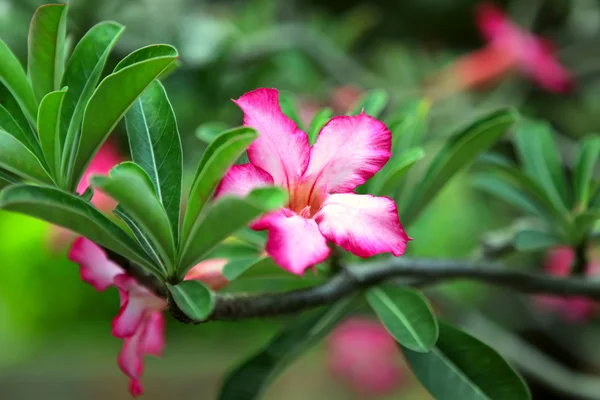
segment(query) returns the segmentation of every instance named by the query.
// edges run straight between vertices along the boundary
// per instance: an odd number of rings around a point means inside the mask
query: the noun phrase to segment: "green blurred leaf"
[[[21,182],[20,178],[16,175],[8,171],[0,169],[0,189],[2,189],[10,185],[21,183]]]
[[[523,380],[497,352],[487,345],[466,333],[446,323],[439,321],[439,340],[430,353],[420,353],[403,348],[403,352],[414,373],[436,400],[522,400],[531,399],[531,395]]]
[[[423,138],[426,133],[428,118],[428,114],[431,107],[430,101],[422,99],[410,101],[403,105],[390,119],[387,125],[392,134],[392,155],[400,154],[407,149],[422,145]]]
[[[61,127],[59,141],[62,180],[67,180],[66,169],[74,145],[78,139],[79,130],[87,104],[92,96],[100,78],[108,57],[113,47],[124,30],[123,26],[114,22],[101,22],[90,29],[77,44],[67,64],[61,85],[69,88],[64,98],[61,113]]]
[[[19,184],[4,189],[0,194],[0,208],[35,217],[66,228],[84,236],[99,245],[114,251],[135,262],[145,266],[157,274],[157,270],[148,265],[142,250],[129,235],[99,211],[87,202],[79,197],[62,191],[56,188]]]
[[[553,235],[547,232],[536,230],[523,230],[516,233],[515,238],[515,247],[517,251],[536,251],[545,249],[560,244],[560,240]]]
[[[204,142],[208,144],[215,140],[218,135],[231,128],[225,123],[218,121],[214,121],[212,122],[208,122],[201,125],[197,128],[195,134],[197,138]]]
[[[215,302],[215,293],[201,282],[196,280],[188,280],[180,282],[176,285],[166,284],[171,294],[173,299],[181,311],[183,311],[188,317],[194,321],[201,321],[207,318],[213,310]]]
[[[590,236],[592,232],[594,227],[600,218],[600,211],[596,210],[589,210],[579,214],[574,217],[569,238],[569,243],[573,246],[578,246],[582,244],[584,240]]]
[[[60,117],[61,109],[67,88],[61,90],[48,93],[42,100],[38,112],[37,128],[40,142],[43,154],[48,166],[50,173],[55,180],[60,174],[60,158],[59,141]]]
[[[389,100],[389,96],[385,90],[379,89],[374,89],[367,92],[360,97],[356,103],[351,108],[349,115],[355,115],[359,114],[364,110],[366,114],[371,116],[375,118],[378,118],[385,108]]]
[[[275,187],[264,187],[255,189],[245,198],[230,196],[224,196],[215,201],[198,219],[190,231],[189,238],[185,243],[180,254],[180,260],[178,274],[182,278],[188,270],[201,260],[205,254],[209,252],[223,240],[261,215],[267,212],[283,207],[287,201],[287,193],[282,189]]]
[[[137,63],[156,58],[167,57],[178,57],[178,52],[173,46],[165,44],[155,44],[143,47],[134,51],[121,60],[116,66],[113,71],[113,73],[117,72],[127,67]]]
[[[125,117],[132,160],[145,170],[151,179],[158,197],[165,209],[170,222],[175,243],[178,242],[183,170],[181,141],[173,109],[162,84],[158,81],[154,81],[129,110]]]
[[[300,356],[323,339],[348,312],[352,307],[354,298],[350,297],[339,301],[331,306],[294,318],[292,322],[280,332],[260,351],[228,374],[219,393],[218,400],[248,400],[259,399],[272,381],[276,378],[293,362]]]
[[[505,132],[517,119],[517,113],[511,110],[499,110],[481,118],[466,128],[459,134],[452,137],[440,152],[436,155],[423,178],[410,198],[406,208],[402,213],[403,223],[407,226],[416,219],[422,211],[435,197],[439,192],[454,175],[468,166],[482,153],[487,150],[497,142]]]
[[[94,175],[91,179],[92,185],[106,193],[119,202],[119,207],[138,224],[141,229],[150,238],[152,247],[156,250],[168,272],[174,263],[176,250],[170,224],[165,211],[154,191],[152,181],[144,170],[134,162],[125,162],[118,165],[111,170],[109,176]]]
[[[69,150],[71,155],[67,170],[71,188],[76,187],[83,173],[98,150],[119,121],[135,101],[143,92],[177,57],[169,56],[146,60],[129,66],[108,76],[102,81],[93,94],[85,110],[81,135]]]
[[[184,219],[182,233],[182,243],[186,243],[189,239],[194,226],[198,224],[200,214],[203,208],[212,195],[218,184],[227,171],[231,166],[251,143],[259,136],[252,128],[242,127],[221,133],[206,149],[202,156],[191,187]]]
[[[551,127],[546,123],[523,120],[517,124],[516,142],[521,161],[527,174],[539,183],[556,208],[562,212],[566,212],[570,202],[565,179],[559,154],[554,142]]]
[[[321,130],[333,116],[333,110],[330,108],[324,108],[317,112],[317,113],[313,118],[309,127],[308,134],[309,143],[312,147],[316,141]]]
[[[367,290],[366,299],[390,334],[403,346],[417,352],[429,352],[436,342],[438,337],[438,323],[426,298],[419,291],[388,285],[381,285],[377,287],[373,287]]]
[[[66,34],[66,23],[68,8],[68,4],[47,4],[38,8],[33,17],[30,27],[28,41],[28,73],[35,96],[38,102],[47,94],[60,88],[60,83],[63,75],[64,65],[64,46]]]
[[[7,88],[18,103],[29,121],[35,124],[37,117],[37,102],[25,72],[23,68],[16,57],[2,40],[0,40],[0,60],[3,60],[0,64],[0,82]]]
[[[398,156],[392,158],[370,181],[368,187],[368,191],[372,194],[383,196],[393,196],[397,189],[401,187],[401,183],[404,177],[414,164],[425,156],[425,151],[421,148],[412,148],[403,152]]]
[[[52,180],[36,156],[23,144],[12,135],[0,129],[0,162],[1,167],[26,179],[39,183],[52,184]]]
[[[303,126],[302,121],[298,113],[298,108],[293,94],[286,91],[279,91],[279,102],[282,112],[292,120],[293,120],[300,129],[303,130]]]
[[[228,281],[232,281],[236,279],[242,275],[251,268],[259,264],[263,263],[265,259],[270,257],[253,255],[252,256],[242,257],[232,259],[224,266],[223,271],[223,275]]]
[[[585,138],[580,141],[578,156],[575,164],[574,179],[574,207],[577,209],[586,209],[590,201],[591,189],[593,182],[593,175],[594,169],[600,156],[600,136],[594,135]]]

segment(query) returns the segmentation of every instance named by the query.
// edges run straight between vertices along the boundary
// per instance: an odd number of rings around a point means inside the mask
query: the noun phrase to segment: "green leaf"
[[[431,105],[430,101],[422,99],[408,102],[401,107],[391,118],[387,124],[392,134],[392,153],[397,154],[407,149],[422,145],[423,139],[426,132],[429,112]]]
[[[0,129],[0,162],[1,167],[26,179],[39,183],[52,184],[52,180],[45,170],[37,157],[23,144],[12,135]]]
[[[2,189],[8,186],[21,183],[21,182],[20,178],[16,175],[8,171],[0,169],[0,189]]]
[[[521,161],[527,174],[533,179],[538,182],[550,199],[556,208],[565,213],[570,202],[565,179],[562,168],[559,154],[553,139],[551,127],[546,123],[523,120],[517,126],[516,142]]]
[[[0,107],[3,107],[0,125],[0,128],[12,134],[38,156],[42,155],[37,136],[16,100],[8,89],[2,85],[0,85]]]
[[[385,108],[388,102],[389,98],[387,92],[381,89],[373,89],[360,97],[356,104],[352,106],[349,115],[355,115],[359,114],[364,110],[366,114],[376,118],[380,115]]]
[[[498,353],[487,345],[468,334],[440,320],[439,325],[439,340],[430,353],[419,353],[403,348],[404,353],[414,373],[435,399],[440,400],[524,400],[531,399],[531,395],[522,379]]]
[[[580,143],[574,174],[574,208],[582,210],[587,208],[590,200],[594,169],[600,156],[600,136],[595,135],[584,138]]]
[[[90,29],[82,38],[76,46],[67,64],[61,85],[70,88],[64,98],[61,113],[61,126],[59,144],[61,163],[61,177],[66,180],[67,176],[66,165],[73,150],[88,101],[90,100],[98,83],[110,52],[124,30],[123,26],[114,22],[101,22]]]
[[[166,268],[160,256],[154,246],[152,240],[136,220],[135,220],[120,207],[118,206],[113,210],[113,214],[126,224],[135,238],[137,242],[144,251],[146,255],[162,272],[164,276],[168,275]],[[88,186],[88,189],[94,190],[92,186]]]
[[[90,204],[81,198],[52,187],[36,186],[19,184],[4,189],[0,194],[0,208],[32,216],[66,228],[84,236],[101,246],[105,247],[139,264],[148,267],[154,274],[159,272],[148,265],[142,250],[129,235]]]
[[[170,64],[176,60],[176,56],[170,56],[146,60],[129,66],[106,77],[100,84],[91,97],[85,110],[81,135],[74,145],[67,170],[71,188],[76,186],[88,164],[111,132],[130,107],[142,93]]]
[[[176,244],[178,240],[181,200],[183,167],[182,162],[182,151],[180,137],[174,113],[164,88],[160,82],[154,81],[150,86],[134,104],[125,117],[132,160],[148,173],[153,184],[155,191],[167,214]]]
[[[575,247],[580,246],[584,240],[590,236],[597,222],[600,218],[600,212],[597,210],[589,210],[576,215],[573,219],[573,221],[568,239],[570,244]]]
[[[29,150],[33,153],[37,155],[41,155],[40,147],[35,138],[23,131],[21,127],[16,120],[5,107],[0,104],[0,129],[4,130],[5,132],[10,134],[21,143]]]
[[[369,183],[369,193],[381,196],[392,196],[400,186],[401,181],[414,164],[425,156],[425,151],[421,148],[411,148],[402,153],[398,156],[394,157],[383,167],[381,171],[372,178],[372,182]]]
[[[41,101],[38,113],[37,129],[42,150],[44,156],[51,174],[56,179],[60,174],[60,145],[59,141],[60,117],[61,109],[67,88],[62,90],[48,93]]]
[[[316,141],[321,130],[333,116],[333,110],[330,108],[324,108],[319,111],[313,118],[309,127],[308,134],[309,143],[312,147]]]
[[[264,262],[268,257],[264,256],[250,255],[249,256],[236,258],[232,259],[224,266],[223,271],[223,275],[228,281],[232,281],[236,279],[247,271],[255,266]]]
[[[317,310],[293,319],[291,323],[281,331],[260,351],[228,374],[219,393],[218,400],[247,400],[260,399],[269,384],[275,380],[285,369],[301,355],[322,340],[349,311],[352,307],[354,298],[346,298],[329,307]]]
[[[438,328],[437,321],[426,298],[419,291],[388,285],[381,285],[377,287],[373,287],[366,291],[366,299],[390,334],[403,346],[417,352],[429,352],[436,342],[438,337]]]
[[[553,235],[547,232],[536,230],[523,230],[516,233],[515,238],[515,249],[518,251],[539,251],[560,244],[560,240]]]
[[[143,47],[134,51],[121,60],[116,66],[113,71],[113,73],[135,64],[141,62],[156,58],[165,57],[172,57],[177,58],[178,56],[177,50],[171,45],[161,44],[155,44]]]
[[[66,34],[66,18],[68,10],[68,4],[48,4],[38,8],[34,15],[30,26],[28,44],[28,73],[35,96],[38,102],[48,93],[59,89],[64,67],[64,46]]]
[[[0,83],[6,87],[17,101],[27,118],[31,123],[35,123],[37,118],[37,102],[25,72],[23,68],[14,54],[2,40],[0,40],[0,60],[3,60],[0,64]]]
[[[212,122],[208,122],[201,125],[197,128],[195,134],[197,138],[204,142],[208,144],[215,140],[217,136],[230,128],[226,123],[218,121],[214,121]]]
[[[301,120],[297,111],[297,106],[293,94],[285,91],[279,91],[279,102],[282,112],[288,117],[295,122],[297,126],[301,129],[303,129],[303,125]]]
[[[133,162],[125,162],[118,165],[111,170],[109,176],[92,176],[91,184],[100,189],[119,202],[119,207],[139,225],[142,230],[152,241],[152,246],[156,249],[168,271],[175,259],[175,245],[169,221],[165,211],[154,191],[152,182],[144,170]]]
[[[214,292],[198,280],[189,280],[180,282],[176,285],[166,284],[177,306],[191,319],[198,322],[206,319],[210,314],[214,308],[215,300]]]
[[[511,110],[502,110],[491,113],[472,124],[457,135],[453,136],[439,153],[435,156],[424,177],[415,191],[402,215],[404,224],[408,225],[416,219],[424,208],[432,201],[439,192],[454,175],[465,168],[475,160],[479,154],[489,149],[494,143],[498,141],[505,132],[517,120],[517,114]]]
[[[267,212],[283,207],[288,200],[286,191],[276,187],[264,187],[255,189],[245,198],[230,196],[224,196],[215,201],[200,217],[193,227],[180,255],[178,275],[184,277],[188,270],[201,260],[205,254],[209,252],[223,240],[261,215]]]
[[[259,136],[252,128],[242,127],[221,133],[206,149],[202,156],[192,184],[184,219],[182,233],[183,244],[187,242],[194,227],[198,222],[201,211],[212,195],[218,184],[227,171],[231,166],[251,143]]]

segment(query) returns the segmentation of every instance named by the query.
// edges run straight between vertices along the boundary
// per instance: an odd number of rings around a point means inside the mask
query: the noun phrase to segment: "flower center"
[[[317,188],[314,181],[303,180],[294,185],[290,189],[289,197],[290,195],[289,208],[295,213],[304,218],[312,218],[320,209],[326,197],[326,193],[322,189]]]

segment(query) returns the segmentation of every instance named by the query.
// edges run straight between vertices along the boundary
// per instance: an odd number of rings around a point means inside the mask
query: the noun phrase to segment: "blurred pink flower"
[[[535,296],[536,304],[542,309],[558,313],[564,320],[572,322],[583,322],[593,317],[597,310],[597,303],[584,297],[575,297],[563,298],[544,295]],[[571,273],[571,267],[575,260],[575,253],[572,248],[564,246],[565,247],[557,247],[548,251],[545,262],[545,271],[551,275],[561,277],[568,277]],[[597,260],[592,260],[588,266],[585,272],[587,276],[596,275],[600,270],[600,265]]]
[[[148,355],[161,356],[165,345],[164,332],[165,321],[163,313],[167,306],[166,301],[139,284],[120,267],[109,259],[101,248],[86,238],[79,237],[74,242],[69,253],[69,259],[79,265],[82,280],[90,284],[98,291],[102,291],[112,286],[117,286],[120,297],[120,309],[112,324],[112,333],[116,338],[123,339],[124,343],[118,358],[118,364],[121,369],[130,379],[130,393],[135,397],[142,395],[143,389],[140,380],[143,370],[143,356]],[[222,269],[228,260],[222,259],[213,259],[202,262],[191,269],[185,279],[199,279],[215,290],[220,288],[227,284],[227,280],[222,276]]]
[[[365,114],[334,117],[322,129],[315,144],[311,148],[307,136],[280,110],[277,89],[257,89],[244,95],[235,102],[244,111],[244,125],[255,128],[260,134],[247,150],[250,163],[233,166],[224,177],[217,190],[216,197],[226,194],[244,196],[254,188],[274,184],[287,190],[289,197],[288,206],[268,214],[253,223],[252,228],[258,230],[269,230],[266,251],[284,269],[295,274],[301,274],[309,267],[324,261],[330,252],[327,242],[333,242],[356,255],[366,257],[386,252],[399,256],[404,252],[408,238],[399,221],[395,203],[390,198],[355,194],[354,189],[373,176],[389,160],[391,153],[391,133],[383,123]]]
[[[367,397],[387,395],[397,390],[406,380],[399,350],[395,341],[380,323],[371,319],[354,317],[340,324],[329,337],[327,343],[327,359],[328,367],[333,376],[350,387],[361,395]]]

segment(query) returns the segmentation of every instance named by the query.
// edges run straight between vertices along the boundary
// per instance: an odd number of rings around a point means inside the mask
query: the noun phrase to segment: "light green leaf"
[[[205,143],[209,144],[213,141],[222,133],[230,128],[226,123],[218,121],[214,121],[212,122],[208,122],[201,125],[197,128],[195,133],[196,137]]]
[[[264,262],[264,260],[270,258],[264,256],[254,255],[250,255],[245,257],[232,258],[223,268],[223,275],[228,281],[232,281],[236,279],[247,271],[251,268]]]
[[[182,151],[180,137],[174,113],[164,88],[160,82],[154,81],[150,86],[134,104],[125,116],[132,160],[145,170],[151,179],[158,197],[165,209],[170,222],[175,242],[178,241],[183,169],[182,162]]]
[[[324,108],[319,111],[313,118],[309,127],[308,134],[309,143],[312,147],[316,141],[321,130],[333,116],[333,110],[330,108]]]
[[[6,87],[17,101],[26,117],[31,123],[35,124],[37,117],[37,102],[25,72],[23,68],[16,57],[2,40],[0,40],[0,60],[3,60],[0,64],[0,83]]]
[[[421,352],[428,352],[436,343],[438,336],[438,328],[437,321],[427,300],[421,293],[415,290],[387,285],[369,288],[366,294],[366,299],[390,334],[402,345],[414,351]]]
[[[50,172],[55,181],[60,174],[60,145],[59,140],[60,119],[61,109],[67,88],[62,90],[48,93],[42,100],[39,108],[37,126],[39,138],[43,154],[47,163]]]
[[[600,136],[594,135],[585,138],[580,142],[579,151],[575,165],[574,178],[574,208],[582,210],[587,208],[590,200],[594,169],[600,156]]]
[[[142,93],[177,57],[172,56],[146,60],[129,66],[106,77],[100,84],[90,99],[85,110],[81,135],[72,148],[69,165],[67,169],[71,188],[76,187],[84,171],[95,154],[111,132],[130,107]]]
[[[142,250],[129,235],[90,204],[79,197],[62,191],[56,188],[19,184],[4,189],[0,194],[0,208],[35,217],[66,228],[84,236],[101,246],[105,247],[147,268],[158,275],[158,270],[149,265]]]
[[[204,255],[210,251],[222,241],[264,213],[283,207],[287,201],[287,193],[282,189],[275,187],[264,187],[255,189],[245,198],[229,196],[224,196],[215,201],[200,217],[194,225],[180,254],[178,275],[183,278],[187,271],[202,259]]]
[[[369,182],[369,193],[381,196],[392,196],[398,188],[401,188],[401,183],[404,177],[414,164],[425,156],[425,151],[421,148],[412,148],[403,152],[398,156],[392,158]]]
[[[505,132],[517,120],[517,114],[511,110],[500,110],[487,115],[469,126],[459,134],[452,137],[440,152],[435,156],[424,177],[411,197],[402,215],[404,224],[408,225],[416,219],[422,211],[435,197],[446,184],[457,172],[461,171],[474,161],[479,155],[490,148],[494,143],[498,141]]]
[[[497,352],[487,345],[455,327],[441,321],[439,321],[439,340],[430,353],[420,353],[403,348],[404,354],[414,373],[435,399],[440,400],[528,400],[532,398],[523,380]]]
[[[201,211],[212,195],[218,184],[227,171],[231,166],[251,143],[259,136],[253,129],[246,127],[241,127],[223,133],[216,138],[207,148],[203,154],[193,181],[184,218],[182,233],[182,243],[186,243],[189,239],[191,232],[198,223]]]
[[[279,91],[279,102],[282,112],[288,117],[295,122],[297,126],[301,129],[303,129],[303,125],[301,120],[297,111],[297,107],[295,99],[293,94],[285,91]]]
[[[38,8],[33,17],[30,27],[28,41],[28,73],[35,96],[38,102],[48,93],[59,89],[64,69],[64,46],[66,34],[66,20],[68,9],[68,4],[47,4]]]
[[[175,245],[169,221],[165,211],[154,191],[152,182],[144,170],[134,163],[130,162],[125,162],[118,165],[111,170],[109,176],[93,176],[91,180],[92,185],[100,189],[119,202],[120,209],[133,219],[152,241],[152,246],[156,249],[168,272],[175,259]]]
[[[62,177],[65,181],[67,177],[66,165],[74,147],[86,107],[100,78],[108,57],[113,47],[124,30],[123,26],[114,22],[101,22],[90,29],[77,44],[67,64],[61,86],[67,86],[69,89],[63,101],[61,112],[61,125],[59,146],[61,162]]]
[[[366,114],[376,118],[380,115],[385,108],[388,102],[389,98],[387,92],[381,89],[374,89],[361,96],[357,102],[351,108],[349,115],[355,115],[359,114],[364,110]]]
[[[12,135],[0,129],[0,162],[1,167],[26,179],[39,183],[52,184],[52,181],[37,157],[23,144]]]
[[[274,381],[285,369],[301,355],[321,341],[352,308],[354,298],[346,298],[329,307],[317,310],[293,319],[290,325],[286,327],[273,338],[263,349],[229,373],[226,377],[217,400],[249,400],[260,399],[270,383]]]
[[[117,72],[127,67],[137,63],[151,59],[162,57],[171,57],[178,58],[178,52],[173,46],[164,44],[155,44],[143,47],[134,51],[121,60],[116,66],[113,71],[113,73]]]
[[[539,251],[560,244],[560,240],[553,235],[547,232],[536,230],[523,230],[516,233],[515,238],[515,249],[518,251]]]
[[[176,285],[166,284],[176,304],[188,317],[194,321],[201,321],[207,318],[213,310],[215,302],[215,297],[214,292],[198,280],[188,280],[180,282]]]
[[[387,125],[392,134],[392,153],[397,154],[411,148],[422,145],[424,135],[426,134],[429,111],[431,107],[431,102],[427,100],[422,99],[408,102],[398,109],[398,110],[390,119]]]

